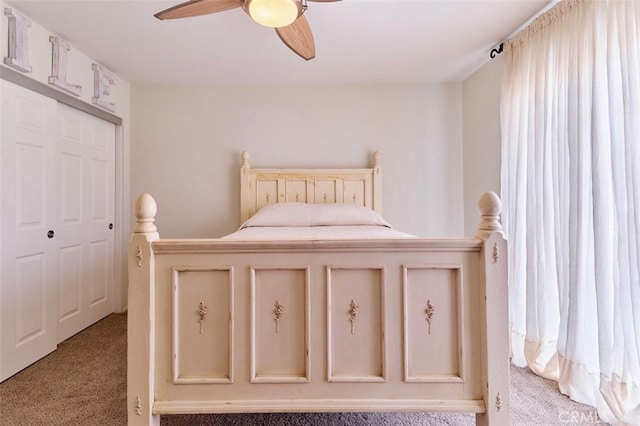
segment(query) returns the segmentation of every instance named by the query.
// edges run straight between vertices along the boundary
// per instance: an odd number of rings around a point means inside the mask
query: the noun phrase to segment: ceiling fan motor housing
[[[306,8],[306,0],[244,0],[242,6],[246,13],[250,15],[253,20],[262,25],[273,28],[278,28],[285,27],[292,24],[295,20],[303,14]]]

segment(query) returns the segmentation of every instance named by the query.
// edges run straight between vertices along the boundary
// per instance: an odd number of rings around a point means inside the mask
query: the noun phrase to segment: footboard
[[[128,424],[158,424],[161,414],[244,412],[406,411],[474,412],[478,423],[509,425],[509,374],[507,321],[506,246],[498,225],[499,199],[489,192],[481,200],[482,221],[476,239],[428,239],[250,242],[215,240],[160,240],[153,223],[155,204],[149,195],[140,196],[136,204],[137,223],[129,247],[128,387]]]

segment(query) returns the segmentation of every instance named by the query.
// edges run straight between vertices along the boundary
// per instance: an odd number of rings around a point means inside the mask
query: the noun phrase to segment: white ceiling
[[[4,1],[90,57],[133,84],[353,84],[461,81],[489,60],[490,50],[550,3],[546,0],[349,0],[325,3],[309,1],[306,16],[313,31],[317,57],[307,62],[290,51],[279,39],[274,30],[255,24],[241,8],[199,17],[167,21],[157,20],[152,14],[177,4],[182,1],[130,0],[105,1],[91,0],[60,1],[56,0],[6,0]]]

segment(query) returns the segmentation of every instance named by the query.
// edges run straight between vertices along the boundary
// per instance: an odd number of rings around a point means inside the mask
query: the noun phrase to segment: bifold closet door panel
[[[0,306],[0,381],[7,378],[56,349],[57,339],[57,255],[56,251],[57,195],[57,166],[55,160],[56,126],[56,101],[0,79],[1,106],[1,207],[2,230]]]
[[[58,255],[60,266],[60,276],[58,294],[58,342],[62,341],[73,335],[113,312],[114,240],[113,226],[115,191],[115,125],[63,104],[58,104],[56,154],[60,180],[58,193],[59,221],[57,233]]]

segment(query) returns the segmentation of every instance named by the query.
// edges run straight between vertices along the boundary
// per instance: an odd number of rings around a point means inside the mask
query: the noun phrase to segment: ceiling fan
[[[307,61],[315,57],[315,48],[313,36],[308,22],[303,15],[307,8],[307,0],[190,0],[162,11],[154,15],[157,19],[164,20],[198,16],[220,12],[241,7],[257,23],[274,28],[280,39],[294,52]],[[332,2],[341,0],[308,0],[318,2]]]

